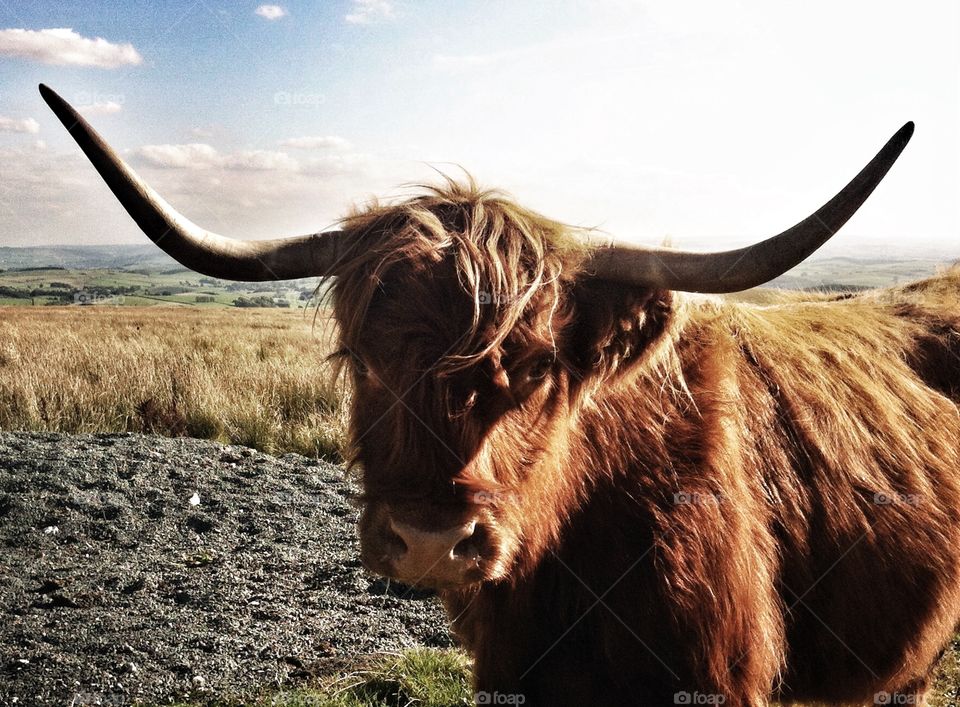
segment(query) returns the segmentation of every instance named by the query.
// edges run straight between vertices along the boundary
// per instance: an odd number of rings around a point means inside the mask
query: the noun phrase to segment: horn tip
[[[914,121],[907,121],[897,132],[894,137],[898,142],[901,142],[905,145],[911,138],[915,129],[915,125]]]
[[[59,95],[48,86],[45,84],[41,83],[38,88],[41,96],[50,107],[55,110],[55,105],[63,102]]]
[[[39,84],[39,91],[42,97],[49,107],[69,132],[73,133],[75,126],[82,123],[83,119],[75,110],[72,106],[53,90],[44,84]]]

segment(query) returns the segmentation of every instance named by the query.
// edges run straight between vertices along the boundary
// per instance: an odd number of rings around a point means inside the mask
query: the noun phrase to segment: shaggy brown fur
[[[879,692],[919,695],[960,614],[960,268],[915,285],[833,301],[794,301],[763,307],[610,284],[582,272],[582,254],[562,226],[471,185],[449,185],[399,206],[374,208],[344,221],[356,242],[356,256],[341,265],[334,287],[344,355],[352,362],[356,387],[352,427],[366,496],[361,531],[367,566],[389,573],[379,558],[393,541],[389,519],[438,530],[476,517],[482,553],[475,582],[441,589],[454,629],[474,656],[477,690],[524,694],[528,705],[674,705],[688,692],[692,703],[757,707],[772,700],[871,703]]]

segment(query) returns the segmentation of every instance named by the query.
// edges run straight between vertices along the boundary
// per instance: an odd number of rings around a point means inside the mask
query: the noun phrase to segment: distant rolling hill
[[[819,257],[815,256],[797,266],[770,283],[770,286],[786,289],[856,290],[891,286],[925,278],[933,275],[940,269],[950,266],[954,261],[948,258],[860,257]]]
[[[108,245],[102,246],[49,246],[27,247],[0,247],[0,270],[5,270],[59,267],[71,269],[143,270],[153,272],[184,270],[184,268],[150,242],[141,244]]]
[[[313,306],[318,278],[269,283],[234,282],[201,276],[183,267],[151,243],[131,245],[87,246],[0,247],[0,306],[100,305],[105,306],[150,306],[155,305],[209,307],[269,307],[300,308]]]

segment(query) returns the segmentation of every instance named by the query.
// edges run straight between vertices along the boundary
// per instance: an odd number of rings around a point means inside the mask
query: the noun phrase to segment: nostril
[[[482,534],[482,526],[477,526],[476,520],[463,528],[463,538],[453,547],[452,554],[453,558],[471,558],[479,555],[479,544]]]
[[[402,524],[398,523],[391,519],[390,519],[387,527],[384,532],[390,537],[400,543],[405,547],[408,545],[404,538],[409,532],[409,528]]]
[[[476,556],[478,554],[476,545],[471,536],[470,538],[466,538],[457,543],[452,550],[452,556],[455,558],[468,558]]]
[[[401,556],[408,551],[408,547],[402,536],[394,530],[391,523],[391,528],[385,529],[385,546],[388,554],[397,557]]]

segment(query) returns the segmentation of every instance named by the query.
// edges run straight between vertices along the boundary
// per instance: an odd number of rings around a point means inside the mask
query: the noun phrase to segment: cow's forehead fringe
[[[337,268],[334,286],[335,304],[343,341],[358,342],[371,302],[387,279],[414,287],[420,287],[430,268],[445,262],[454,264],[460,285],[473,302],[473,320],[461,343],[445,357],[444,369],[468,366],[500,347],[511,332],[524,329],[524,338],[537,338],[533,329],[549,328],[561,301],[561,292],[579,270],[585,252],[582,241],[573,236],[575,229],[522,207],[501,192],[480,188],[469,175],[463,182],[447,178],[445,184],[419,187],[421,193],[399,204],[374,204],[348,215],[341,226],[350,233],[350,253]]]

